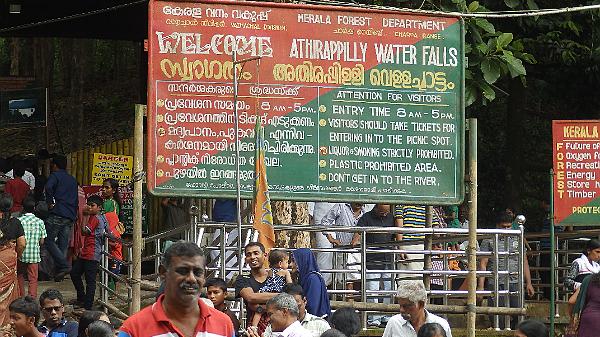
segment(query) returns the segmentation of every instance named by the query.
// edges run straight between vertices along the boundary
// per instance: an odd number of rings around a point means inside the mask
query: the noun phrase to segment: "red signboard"
[[[600,175],[600,137],[598,133],[600,129],[600,120],[557,120],[552,123],[553,131],[554,191],[553,190],[555,225],[600,225],[600,183],[597,179]]]
[[[449,204],[461,203],[463,195],[464,100],[463,27],[460,18],[357,8],[231,1],[188,1],[180,2],[151,0],[149,6],[148,157],[148,188],[153,194],[168,196],[236,197],[236,168],[234,90],[238,90],[237,101],[241,197],[251,197],[253,188],[254,130],[257,119],[265,126],[267,171],[272,199],[307,200],[349,200]],[[235,67],[239,74],[238,88],[233,87]],[[234,66],[234,50],[237,60],[253,60]]]

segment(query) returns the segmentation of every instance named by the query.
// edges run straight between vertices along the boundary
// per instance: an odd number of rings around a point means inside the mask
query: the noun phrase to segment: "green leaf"
[[[465,88],[465,106],[468,106],[472,104],[477,100],[478,94],[477,88],[473,85],[467,84]]]
[[[472,70],[466,69],[465,70],[465,80],[469,80],[473,79],[473,75],[471,71]]]
[[[512,41],[511,45],[511,49],[514,50],[519,51],[523,51],[524,49],[523,41],[520,39]]]
[[[492,53],[495,50],[497,43],[496,44],[497,39],[495,36],[494,38],[488,39],[487,44],[488,49],[488,53]]]
[[[497,81],[500,76],[501,69],[499,64],[497,60],[492,58],[487,58],[481,62],[480,68],[483,74],[483,76],[486,82],[491,84]]]
[[[483,96],[490,101],[494,100],[495,98],[495,92],[493,88],[488,84],[484,82],[479,82],[480,87],[482,91]]]
[[[526,71],[523,65],[521,60],[513,56],[512,53],[505,53],[500,57],[506,62],[507,66],[512,78],[522,75],[526,75]]]
[[[511,33],[502,33],[501,35],[497,37],[496,44],[496,50],[499,51],[503,50],[504,48],[508,46],[513,39],[513,34]]]
[[[478,49],[481,53],[486,54],[488,53],[488,49],[489,50],[487,45],[483,43],[481,43],[476,45],[477,51]]]
[[[536,64],[537,62],[537,61],[533,55],[528,53],[519,53],[515,52],[515,57],[516,57],[530,64]]]
[[[468,6],[468,12],[476,12],[479,7],[479,2],[477,1],[472,1]]]
[[[488,20],[480,18],[475,18],[474,21],[477,26],[481,28],[488,33],[493,34],[495,33],[495,29],[492,23],[491,24]]]
[[[520,0],[504,0],[505,4],[509,7],[513,9],[518,7],[520,3]]]
[[[464,49],[464,53],[467,54],[471,53],[472,52],[472,48],[473,48],[471,44],[469,43],[465,43]]]
[[[527,8],[531,10],[538,10],[539,8],[537,4],[534,0],[527,0]]]

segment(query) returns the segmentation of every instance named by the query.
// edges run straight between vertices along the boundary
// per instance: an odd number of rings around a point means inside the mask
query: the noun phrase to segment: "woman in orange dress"
[[[0,324],[3,326],[10,322],[8,307],[10,303],[18,297],[19,293],[17,282],[17,259],[24,251],[26,242],[23,228],[21,223],[17,218],[11,217],[10,210],[13,205],[13,201],[11,196],[3,193],[0,197]]]

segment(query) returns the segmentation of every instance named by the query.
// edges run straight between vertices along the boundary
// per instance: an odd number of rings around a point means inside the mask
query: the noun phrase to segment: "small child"
[[[462,224],[459,220],[459,207],[455,205],[445,207],[444,212],[444,219],[446,222],[448,228],[462,228]],[[449,249],[452,250],[460,250],[459,242],[452,241],[448,243]]]
[[[77,292],[77,302],[83,305],[86,310],[91,310],[93,304],[96,286],[96,275],[98,270],[98,266],[101,259],[105,235],[112,239],[116,239],[111,229],[116,225],[109,223],[119,219],[115,216],[113,212],[104,214],[103,209],[103,199],[97,195],[93,195],[87,198],[87,206],[85,212],[90,215],[87,225],[82,228],[82,234],[84,237],[84,243],[79,254],[79,258],[75,260],[70,274],[74,286]],[[82,277],[85,273],[86,286],[84,289]]]
[[[207,289],[206,292],[207,298],[214,304],[214,308],[228,315],[233,323],[234,329],[235,332],[239,331],[240,325],[239,321],[235,314],[228,308],[225,302],[225,299],[228,295],[226,282],[220,278],[211,278],[206,281],[205,285]]]
[[[35,199],[32,197],[27,197],[23,202],[23,213],[19,218],[24,230],[26,241],[25,249],[19,259],[17,273],[20,296],[24,296],[25,292],[25,276],[26,274],[29,282],[28,293],[32,298],[37,298],[38,276],[38,263],[41,262],[40,247],[43,243],[47,235],[44,222],[33,214],[35,207]]]
[[[119,221],[119,215],[122,208],[122,202],[119,189],[119,181],[109,178],[104,180],[101,188],[101,192],[103,200],[103,211],[109,222],[111,232],[119,239],[121,238],[121,234],[118,229]],[[109,271],[119,276],[123,259],[122,248],[122,243],[119,241],[109,241],[109,253],[113,258],[109,258]],[[117,291],[117,279],[111,276],[108,279],[108,285],[111,290]],[[113,295],[108,298],[112,299]]]
[[[289,254],[282,250],[272,250],[269,254],[268,260],[270,268],[268,277],[266,283],[257,291],[260,293],[270,292],[271,293],[277,293],[281,292],[286,283],[292,283],[291,275],[288,270],[289,264]],[[252,326],[258,326],[264,314],[259,314],[256,310],[252,320]]]
[[[44,335],[38,331],[36,324],[40,316],[40,306],[36,300],[29,296],[19,298],[11,302],[9,306],[10,320],[10,324],[16,336],[31,337],[40,337]]]

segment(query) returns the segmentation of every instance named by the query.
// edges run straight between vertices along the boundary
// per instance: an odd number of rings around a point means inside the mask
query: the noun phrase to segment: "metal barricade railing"
[[[564,281],[567,276],[572,262],[582,254],[589,239],[600,237],[600,230],[577,230],[577,229],[570,231],[556,232],[554,238],[550,238],[548,233],[531,233],[526,235],[527,240],[531,248],[527,253],[535,263],[530,266],[534,289],[536,289],[537,300],[545,300],[549,301],[549,292],[554,288],[556,301],[560,303],[568,301],[568,297],[573,293],[564,287]],[[549,274],[551,269],[550,262],[550,245],[549,240],[555,239],[555,277],[556,283],[554,286],[549,283]]]
[[[466,250],[421,250],[403,249],[406,241],[367,245],[366,237],[370,234],[383,233],[389,234],[400,233],[424,234],[434,237],[433,241],[444,245],[448,242],[467,239],[468,229],[438,228],[425,228],[421,229],[390,227],[381,228],[367,227],[326,227],[302,225],[276,225],[275,230],[294,231],[323,232],[327,231],[359,233],[361,237],[361,244],[355,247],[311,248],[315,253],[328,252],[333,255],[355,253],[361,256],[358,270],[336,265],[331,269],[320,270],[324,273],[330,273],[343,281],[332,283],[329,293],[333,296],[359,296],[361,302],[376,302],[380,299],[392,304],[397,288],[397,280],[408,277],[422,279],[424,275],[443,278],[445,287],[441,290],[429,290],[431,296],[442,296],[445,305],[453,298],[465,298],[467,291],[452,289],[449,280],[467,276],[468,271],[448,270],[448,259],[466,259]],[[239,270],[238,262],[244,258],[238,255],[239,245],[243,246],[251,241],[255,241],[258,233],[248,224],[243,224],[241,236],[235,223],[220,223],[198,222],[194,225],[182,226],[144,239],[144,248],[152,247],[153,252],[142,259],[146,261],[154,261],[155,271],[145,278],[158,281],[158,268],[164,248],[165,241],[179,234],[181,238],[199,244],[206,241],[203,236],[211,236],[204,248],[211,254],[207,267],[207,277],[222,277],[230,280]],[[492,271],[477,271],[477,277],[485,277],[491,281],[492,289],[476,291],[478,295],[496,298],[494,307],[500,307],[499,296],[504,296],[508,300],[510,296],[517,296],[523,308],[523,264],[520,258],[517,272],[508,269],[508,257],[510,253],[507,238],[512,237],[516,245],[516,255],[523,257],[523,230],[489,229],[478,229],[478,239],[486,239],[493,240],[495,249],[491,252],[476,252],[478,258],[487,257],[495,266]],[[404,262],[400,258],[400,254],[408,254],[432,256],[443,261],[444,270],[405,270],[398,267]],[[106,253],[102,269],[101,301],[110,304],[107,297],[113,293],[106,285],[109,276],[116,276],[108,270],[108,255]],[[350,273],[360,273],[360,290],[346,289],[345,285]],[[388,283],[383,283],[384,287],[375,287],[367,282],[372,275],[382,276],[391,275]],[[383,254],[390,262],[377,265],[385,268],[374,268],[368,257],[378,253]],[[506,283],[510,277],[516,275],[518,282],[517,289],[501,289],[500,285]],[[506,243],[503,250],[498,247],[501,241]],[[377,312],[365,311],[363,321],[367,314],[377,314]],[[496,317],[494,326],[499,328]],[[504,265],[500,265],[501,260],[505,261]],[[243,270],[250,270],[245,265]]]

